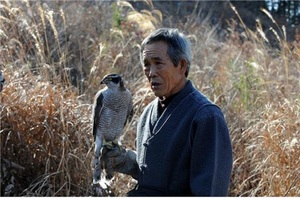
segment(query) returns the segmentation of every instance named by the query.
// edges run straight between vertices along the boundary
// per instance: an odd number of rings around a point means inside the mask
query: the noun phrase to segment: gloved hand
[[[131,150],[128,150],[118,145],[116,145],[112,147],[108,146],[104,146],[102,150],[101,162],[104,164],[103,166],[106,171],[107,175],[108,178],[112,178],[115,171],[116,172],[123,173],[129,175],[130,175],[137,180],[139,168],[137,163],[136,160],[136,152]]]

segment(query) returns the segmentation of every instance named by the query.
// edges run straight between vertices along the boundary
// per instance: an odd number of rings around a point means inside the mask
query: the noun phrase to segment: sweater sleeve
[[[206,106],[199,111],[193,123],[193,129],[194,133],[191,148],[192,149],[191,162],[190,185],[192,193],[197,196],[227,196],[232,166],[232,149],[231,142],[227,126],[221,110],[216,106]]]

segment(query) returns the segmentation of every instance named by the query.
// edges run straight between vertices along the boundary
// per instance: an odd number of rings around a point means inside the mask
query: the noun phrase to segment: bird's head
[[[113,88],[118,87],[122,89],[126,89],[124,88],[124,84],[121,76],[117,74],[107,74],[109,75],[105,75],[103,79],[102,79],[100,83],[102,84],[106,84],[108,88]]]

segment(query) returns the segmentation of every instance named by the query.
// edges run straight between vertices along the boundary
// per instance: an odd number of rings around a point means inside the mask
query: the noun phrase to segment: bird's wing
[[[127,121],[130,122],[131,122],[131,121],[133,117],[134,112],[133,111],[133,103],[131,94],[129,92],[129,98],[130,100],[128,106],[127,112],[127,116],[125,121],[124,126],[126,125]]]
[[[94,140],[96,140],[97,128],[99,124],[100,120],[101,113],[103,106],[103,94],[102,92],[98,92],[95,98],[94,106],[93,111],[93,132]]]

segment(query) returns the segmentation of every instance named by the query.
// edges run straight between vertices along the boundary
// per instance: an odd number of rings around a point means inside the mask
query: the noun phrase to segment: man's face
[[[143,66],[144,72],[150,84],[152,90],[156,96],[161,98],[165,97],[166,98],[180,91],[185,85],[186,81],[185,72],[187,68],[186,60],[181,60],[176,68],[171,60],[167,52],[169,46],[165,42],[161,41],[157,41],[146,45],[143,51]]]

